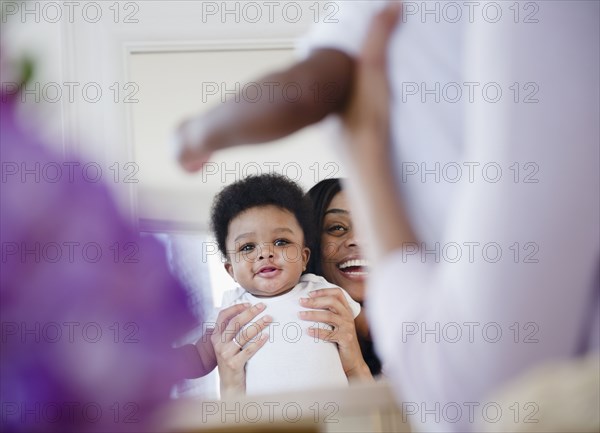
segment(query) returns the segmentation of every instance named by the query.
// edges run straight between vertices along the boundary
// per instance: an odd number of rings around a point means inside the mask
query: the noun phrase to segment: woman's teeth
[[[368,275],[368,269],[369,263],[367,260],[361,259],[352,259],[354,260],[349,260],[338,265],[339,269],[346,274],[354,276],[364,276]]]
[[[368,267],[370,263],[366,260],[362,259],[355,259],[353,260],[349,260],[338,265],[339,269],[344,269],[350,267]]]

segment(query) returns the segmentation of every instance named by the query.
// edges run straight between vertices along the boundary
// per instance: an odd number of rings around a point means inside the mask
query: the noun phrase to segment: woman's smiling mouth
[[[369,268],[370,264],[367,260],[354,258],[345,260],[336,265],[337,267],[342,274],[347,277],[352,278],[363,278],[367,276],[369,272]]]

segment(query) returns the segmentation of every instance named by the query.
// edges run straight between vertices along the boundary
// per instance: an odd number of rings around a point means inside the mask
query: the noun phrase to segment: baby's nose
[[[274,247],[273,243],[265,243],[267,244],[263,244],[260,248],[259,259],[263,259],[268,256],[269,258],[273,258],[274,256]]]

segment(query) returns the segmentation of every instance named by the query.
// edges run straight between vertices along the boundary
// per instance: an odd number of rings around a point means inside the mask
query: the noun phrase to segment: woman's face
[[[345,289],[354,300],[361,302],[364,298],[365,281],[368,274],[369,263],[362,257],[354,229],[345,192],[341,191],[334,196],[329,205],[324,216],[321,237],[321,248],[323,276],[329,281]]]

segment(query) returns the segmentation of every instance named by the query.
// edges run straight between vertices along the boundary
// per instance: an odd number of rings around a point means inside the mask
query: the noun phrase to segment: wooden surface
[[[382,381],[372,384],[359,384],[340,389],[320,389],[291,393],[255,396],[215,401],[192,399],[181,399],[175,401],[160,414],[158,422],[163,430],[175,432],[222,432],[226,431],[245,432],[274,432],[278,431],[307,432],[395,432],[403,433],[410,431],[408,424],[404,422],[395,402],[390,388],[386,382]]]

